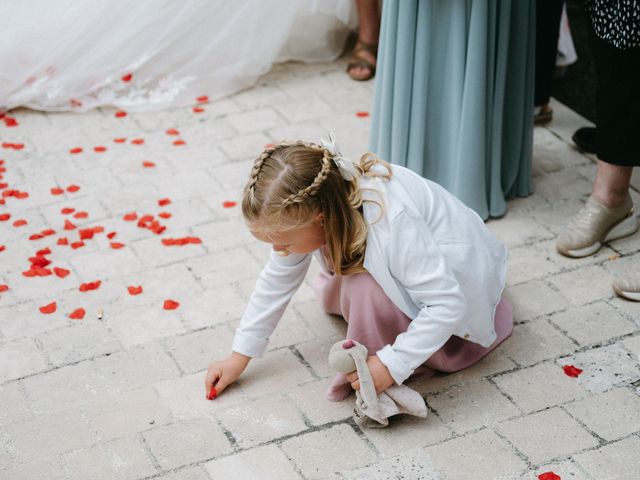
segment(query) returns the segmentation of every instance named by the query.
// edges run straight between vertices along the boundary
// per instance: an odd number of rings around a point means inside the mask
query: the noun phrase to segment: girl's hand
[[[368,356],[367,365],[370,371],[375,387],[377,395],[379,394],[394,384],[394,381],[388,369],[379,359],[376,355]],[[346,377],[351,383],[352,387],[356,390],[360,390],[360,384],[357,372],[357,370],[346,375]]]
[[[211,399],[220,394],[226,387],[235,382],[245,369],[251,358],[233,351],[231,356],[222,361],[212,363],[208,368],[205,378],[205,397]],[[215,387],[215,396],[209,397],[212,387]]]

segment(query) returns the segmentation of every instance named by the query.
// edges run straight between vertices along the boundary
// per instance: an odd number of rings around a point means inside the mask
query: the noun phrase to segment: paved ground
[[[307,282],[294,298],[264,360],[254,362],[240,382],[212,403],[203,399],[203,371],[209,362],[227,354],[233,331],[268,249],[246,233],[237,208],[223,203],[237,200],[254,155],[266,144],[282,138],[317,138],[334,129],[345,153],[353,156],[367,148],[370,118],[355,115],[371,109],[372,83],[349,82],[341,64],[293,65],[278,66],[254,89],[206,106],[200,114],[189,109],[116,118],[112,109],[75,115],[17,112],[19,127],[0,127],[3,143],[24,143],[23,150],[1,149],[8,188],[28,192],[28,198],[7,197],[0,213],[12,216],[0,223],[0,283],[10,287],[0,296],[0,479],[129,479],[148,478],[200,480],[224,478],[267,479],[532,479],[551,470],[564,479],[640,479],[640,306],[613,297],[610,287],[611,273],[618,269],[640,269],[640,235],[617,242],[587,260],[568,260],[553,253],[554,236],[587,197],[594,170],[592,160],[573,150],[566,139],[583,120],[558,104],[556,122],[535,132],[535,195],[511,202],[508,216],[488,224],[511,249],[507,296],[514,303],[517,326],[505,346],[469,370],[412,384],[426,397],[431,412],[426,420],[400,419],[386,430],[359,430],[350,418],[352,400],[331,404],[322,397],[330,376],[326,363],[327,348],[346,331],[340,320],[323,315]],[[70,270],[67,276],[23,276],[34,257],[32,272],[47,273],[35,251],[50,247],[51,266]],[[167,229],[160,235],[122,218],[129,213],[152,216]],[[160,239],[190,237],[202,238],[202,243],[166,247]],[[561,366],[570,364],[585,370],[577,379],[565,375]],[[57,244],[60,237],[75,243],[84,229],[84,247]],[[79,284],[102,281],[97,290],[79,292]],[[43,315],[38,308],[56,301],[56,312]],[[80,306],[87,311],[82,321],[68,318]],[[57,233],[35,240],[28,237],[49,228]],[[634,200],[640,206],[640,178],[635,178]],[[143,286],[141,295],[129,295],[127,286]],[[180,303],[176,310],[162,309],[167,299]],[[180,135],[164,133],[173,127]],[[13,226],[21,218],[29,224]]]

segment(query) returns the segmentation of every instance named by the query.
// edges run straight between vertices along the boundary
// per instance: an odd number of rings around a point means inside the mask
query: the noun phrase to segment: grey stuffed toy
[[[376,394],[374,383],[367,365],[368,352],[366,347],[352,340],[335,342],[329,353],[329,364],[332,369],[340,373],[347,374],[357,370],[360,384],[360,390],[356,392],[356,400],[354,410],[354,419],[358,425],[363,426],[382,428],[388,425],[388,418],[394,415],[403,413],[425,418],[427,414],[427,408],[423,398],[418,392],[404,385],[393,385],[379,395]]]

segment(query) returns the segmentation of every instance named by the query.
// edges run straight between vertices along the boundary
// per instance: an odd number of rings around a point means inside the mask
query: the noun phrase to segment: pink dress
[[[316,281],[316,292],[324,308],[328,313],[342,316],[348,324],[346,338],[355,340],[367,347],[370,356],[386,345],[392,345],[399,334],[407,331],[411,319],[395,306],[369,272],[343,276],[321,271]],[[436,372],[455,372],[475,364],[495,348],[512,333],[513,322],[511,305],[503,298],[497,306],[494,318],[497,339],[488,348],[456,336],[451,336],[449,340],[423,364],[419,370],[420,377],[431,376]],[[329,400],[338,401],[348,396],[352,388],[343,374],[338,374],[327,394]]]

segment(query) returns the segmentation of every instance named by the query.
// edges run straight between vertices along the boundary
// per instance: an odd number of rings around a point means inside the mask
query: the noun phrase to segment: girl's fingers
[[[358,380],[358,375],[356,371],[344,375],[349,382],[353,382],[357,380]]]
[[[351,384],[352,388],[357,391],[360,389],[360,384],[359,380],[355,380],[357,381],[351,382]]]

